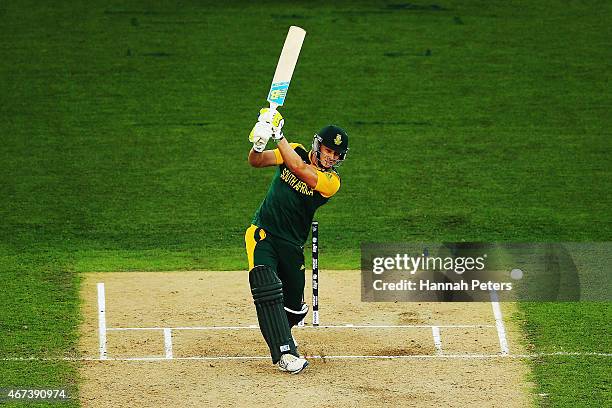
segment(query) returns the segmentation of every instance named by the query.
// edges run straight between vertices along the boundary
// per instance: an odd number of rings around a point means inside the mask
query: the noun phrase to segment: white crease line
[[[172,359],[173,357],[172,336],[172,330],[169,328],[164,328],[164,342],[165,358],[168,359]]]
[[[310,326],[305,326],[298,329],[352,329],[356,328],[361,329],[406,329],[423,328],[430,329],[434,327],[443,328],[490,328],[497,327],[494,325],[418,325],[359,325],[348,324],[344,325],[332,325]],[[254,329],[258,329],[258,325],[249,325],[247,326],[205,326],[183,327],[171,327],[170,330],[231,330]],[[107,328],[107,331],[118,331],[141,330],[163,330],[166,328],[160,327],[116,327],[112,328]]]
[[[432,327],[432,332],[434,343],[435,350],[437,355],[441,355],[442,353],[442,346],[440,334],[440,329],[437,325]]]
[[[98,309],[98,315],[99,347],[99,357],[101,361],[107,358],[106,339],[106,335],[107,327],[106,329],[105,304],[105,288],[104,283],[97,283]]]
[[[353,359],[357,360],[366,359],[499,359],[514,358],[519,359],[523,358],[525,359],[557,356],[578,357],[604,357],[608,358],[612,357],[612,353],[584,352],[554,352],[552,353],[510,354],[506,355],[494,354],[453,354],[431,355],[392,355],[388,356],[372,355],[364,355],[306,356],[309,359],[344,359],[349,360]],[[16,357],[0,358],[0,361],[106,361],[162,361],[185,360],[269,360],[270,356],[207,356],[177,357],[170,359],[158,356],[156,357],[136,357],[114,358],[108,357],[104,360],[93,357],[61,357],[57,358],[49,357],[45,358],[29,357]]]
[[[509,349],[507,340],[505,327],[497,293],[495,290],[491,290],[490,293],[491,303],[495,319],[501,352],[501,355],[505,356],[509,354]]]

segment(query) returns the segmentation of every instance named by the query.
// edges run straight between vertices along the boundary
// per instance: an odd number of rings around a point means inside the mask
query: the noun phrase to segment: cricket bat
[[[273,112],[278,106],[282,106],[286,97],[288,89],[299,55],[306,33],[302,28],[295,26],[290,26],[275,72],[267,99],[270,104],[270,108]]]

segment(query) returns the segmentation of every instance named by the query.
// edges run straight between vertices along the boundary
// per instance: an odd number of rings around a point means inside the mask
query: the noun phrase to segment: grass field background
[[[359,268],[359,243],[403,241],[612,241],[611,109],[609,41],[612,5],[600,2],[525,1],[499,2],[338,2],[333,6],[320,2],[226,2],[67,2],[56,4],[25,1],[1,5],[0,91],[0,218],[0,357],[69,355],[75,346],[78,323],[78,271],[234,269],[246,268],[242,237],[272,175],[272,170],[249,169],[247,135],[265,98],[286,30],[293,23],[309,31],[283,111],[287,138],[308,145],[315,130],[332,121],[346,128],[351,138],[350,156],[340,170],[343,182],[340,193],[320,213],[323,268]],[[610,352],[610,303],[576,304],[522,304],[519,316],[534,352],[569,351]],[[550,357],[532,362],[542,406],[603,405],[611,397],[607,358]],[[67,362],[0,362],[0,386],[77,385],[75,365]]]

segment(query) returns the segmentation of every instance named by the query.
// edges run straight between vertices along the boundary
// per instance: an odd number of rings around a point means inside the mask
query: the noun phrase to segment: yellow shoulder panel
[[[283,163],[284,161],[280,152],[278,148],[276,149],[273,150],[273,151],[275,155],[276,161],[276,165],[279,165]]]
[[[273,150],[276,160],[276,165],[284,164],[283,163],[284,161],[280,152],[278,148]],[[290,145],[294,150],[298,147],[300,147],[305,150],[306,150],[302,144],[296,143],[290,143]]]
[[[302,144],[298,143],[290,143],[290,145],[295,151],[296,147],[300,147],[305,150],[306,150]]]
[[[323,197],[328,198],[332,196],[339,190],[340,186],[340,178],[336,173],[332,172],[322,172],[317,169],[317,176],[318,174],[317,183],[315,190],[320,192]]]

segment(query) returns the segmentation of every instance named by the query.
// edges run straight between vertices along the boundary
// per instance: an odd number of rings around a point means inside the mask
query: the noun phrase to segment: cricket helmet
[[[339,159],[333,167],[339,166],[345,159],[349,149],[348,144],[348,135],[345,130],[335,125],[329,125],[322,128],[317,134],[316,132],[313,138],[312,149],[315,153],[318,161],[320,162],[320,145],[323,145],[331,149],[339,154]]]

